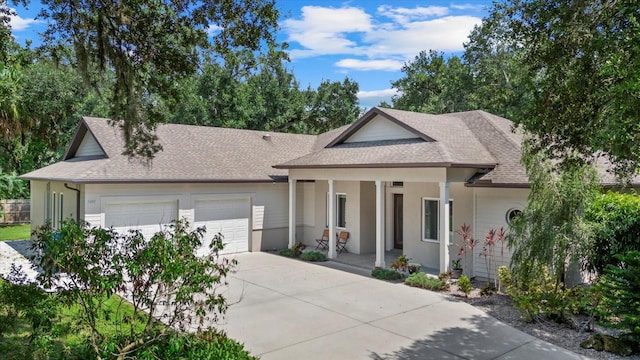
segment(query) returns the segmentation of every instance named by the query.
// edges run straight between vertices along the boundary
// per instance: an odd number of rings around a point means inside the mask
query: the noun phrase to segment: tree
[[[79,71],[88,83],[95,86],[100,83],[106,73],[112,72],[114,81],[110,84],[110,118],[123,120],[122,127],[126,143],[124,152],[129,155],[150,158],[161,148],[152,132],[156,124],[166,119],[166,113],[171,111],[179,101],[179,91],[177,87],[180,81],[196,73],[202,62],[202,49],[210,49],[213,53],[222,55],[236,48],[245,48],[253,51],[259,49],[264,42],[271,44],[279,15],[272,0],[238,0],[204,1],[186,0],[149,2],[145,1],[115,2],[105,2],[93,0],[69,1],[41,0],[45,6],[41,15],[49,20],[49,28],[45,34],[48,44],[62,43],[74,46]]]
[[[392,98],[392,107],[398,109],[437,114],[468,110],[465,98],[469,92],[470,81],[469,70],[456,55],[445,60],[443,52],[429,51],[421,51],[412,62],[406,63],[402,68],[405,76],[392,82],[392,86],[398,90],[401,94]]]
[[[516,281],[526,284],[540,274],[541,269],[546,268],[557,286],[565,280],[565,273],[569,264],[584,264],[585,256],[590,250],[591,229],[584,217],[585,207],[594,199],[598,189],[598,180],[596,171],[588,165],[579,166],[560,172],[555,171],[553,164],[542,152],[531,152],[528,142],[524,147],[523,162],[527,170],[531,189],[529,194],[527,207],[511,222],[507,240],[508,246],[513,252],[511,263]]]
[[[131,231],[125,234],[116,234],[113,229],[91,227],[84,221],[65,220],[58,231],[46,225],[36,231],[34,240],[35,262],[43,271],[37,278],[44,288],[57,290],[57,298],[67,306],[79,305],[82,322],[90,328],[88,342],[98,358],[104,355],[105,350],[113,352],[107,356],[123,359],[138,349],[157,342],[171,329],[206,331],[227,308],[226,299],[217,289],[236,266],[236,261],[218,257],[218,252],[223,249],[222,236],[218,233],[211,242],[208,255],[197,256],[195,251],[201,247],[205,229],[201,227],[189,232],[189,223],[183,220],[176,221],[168,228],[147,239],[138,231]],[[115,294],[121,295],[120,301],[129,301],[135,310],[123,321],[110,321],[118,330],[119,338],[110,340],[105,334],[109,329],[97,326],[99,318],[118,318],[121,307],[108,307],[104,303]],[[159,318],[166,327],[155,320]]]
[[[525,85],[525,76],[521,62],[521,47],[515,39],[510,38],[508,25],[501,14],[494,13],[483,20],[481,25],[475,27],[469,36],[469,41],[464,45],[463,64],[467,67],[471,78],[470,85],[463,89],[466,93],[465,99],[469,110],[480,109],[518,122],[521,118],[521,111],[530,99],[529,90]]]
[[[309,88],[306,92],[307,99],[306,112],[302,132],[306,133],[315,134],[325,132],[353,122],[360,114],[360,109],[358,105],[357,95],[359,87],[357,83],[346,77],[342,82],[337,81],[333,82],[327,80],[323,80],[315,92]]]
[[[551,157],[562,160],[562,164],[592,162],[595,154],[603,154],[614,164],[616,174],[627,177],[636,174],[640,163],[640,124],[637,119],[640,106],[640,17],[636,3],[621,1],[575,1],[512,0],[495,4],[490,13],[505,18],[508,30],[507,34],[520,48],[522,53],[521,64],[531,90],[531,98],[520,121],[524,129],[534,134],[533,150],[546,150]]]

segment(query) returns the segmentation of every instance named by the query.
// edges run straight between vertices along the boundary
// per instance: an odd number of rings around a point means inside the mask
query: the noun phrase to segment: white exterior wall
[[[378,115],[361,128],[347,139],[344,143],[360,142],[382,140],[386,140],[407,139],[418,138],[417,135],[398,125],[393,122]]]
[[[473,227],[474,237],[479,241],[474,252],[474,272],[475,276],[485,279],[489,278],[484,255],[480,257],[485,236],[490,229],[494,229],[498,230],[502,227],[507,230],[508,226],[506,216],[508,210],[513,208],[522,209],[526,208],[529,189],[489,188],[475,188],[474,194],[475,198],[475,212],[476,218]],[[505,241],[502,255],[500,245],[496,245],[494,253],[494,261],[495,265],[494,269],[489,269],[494,279],[496,275],[495,270],[498,267],[504,265],[508,266],[511,258],[511,252],[507,249],[507,245]]]
[[[79,146],[75,154],[75,157],[88,156],[93,156],[104,155],[104,154],[99,145],[93,136],[88,132],[84,136],[84,137]]]
[[[288,213],[288,185],[284,183],[232,184],[86,184],[85,189],[85,220],[94,225],[105,226],[105,208],[107,203],[111,201],[132,201],[149,199],[178,200],[178,217],[187,219],[190,223],[194,223],[194,204],[197,199],[228,198],[250,198],[252,215],[250,221],[250,227],[252,231],[250,242],[250,251],[269,250],[287,247]]]
[[[76,219],[77,192],[69,189],[64,186],[64,182],[53,182],[30,180],[31,198],[31,227],[31,232],[46,223],[47,205],[52,206],[51,197],[55,192],[56,196],[56,212],[57,222],[60,218],[60,209],[59,202],[60,194],[63,194],[62,219],[64,220],[70,218]],[[47,184],[49,184],[50,192],[48,202],[45,198],[47,197]],[[69,183],[68,185],[73,188],[82,188],[77,184]],[[81,196],[81,213],[83,210]],[[49,209],[49,214],[52,214],[52,209]]]

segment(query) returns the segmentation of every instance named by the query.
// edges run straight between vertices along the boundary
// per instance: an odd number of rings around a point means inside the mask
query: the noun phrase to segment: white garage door
[[[130,229],[136,229],[141,231],[146,238],[150,238],[154,234],[177,218],[178,214],[178,209],[177,200],[172,201],[154,202],[115,203],[107,204],[105,211],[105,226],[112,227],[119,232],[124,232]]]
[[[206,234],[203,242],[203,246],[198,252],[198,254],[205,255],[208,251],[212,237],[219,233],[223,234],[223,241],[225,246],[221,254],[228,254],[248,251],[249,237],[250,199],[244,199],[231,199],[199,200],[195,201],[194,209],[195,213],[195,220],[194,225],[197,227],[206,226]]]

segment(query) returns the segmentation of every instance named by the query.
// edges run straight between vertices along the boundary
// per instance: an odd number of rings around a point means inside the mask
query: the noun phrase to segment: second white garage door
[[[250,202],[248,198],[241,199],[226,199],[204,200],[197,200],[194,205],[195,219],[194,225],[197,227],[206,226],[206,234],[203,242],[203,246],[198,252],[198,254],[206,254],[213,236],[218,233],[222,233],[225,246],[221,254],[228,254],[248,251],[249,247],[249,230],[250,206]]]

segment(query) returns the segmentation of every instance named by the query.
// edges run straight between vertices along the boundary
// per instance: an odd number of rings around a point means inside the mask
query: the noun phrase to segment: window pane
[[[337,227],[344,228],[346,227],[346,195],[342,194],[338,194],[337,197]]]
[[[424,233],[423,235],[424,239],[438,240],[438,201],[434,200],[430,200],[424,199],[424,227],[423,225]]]

